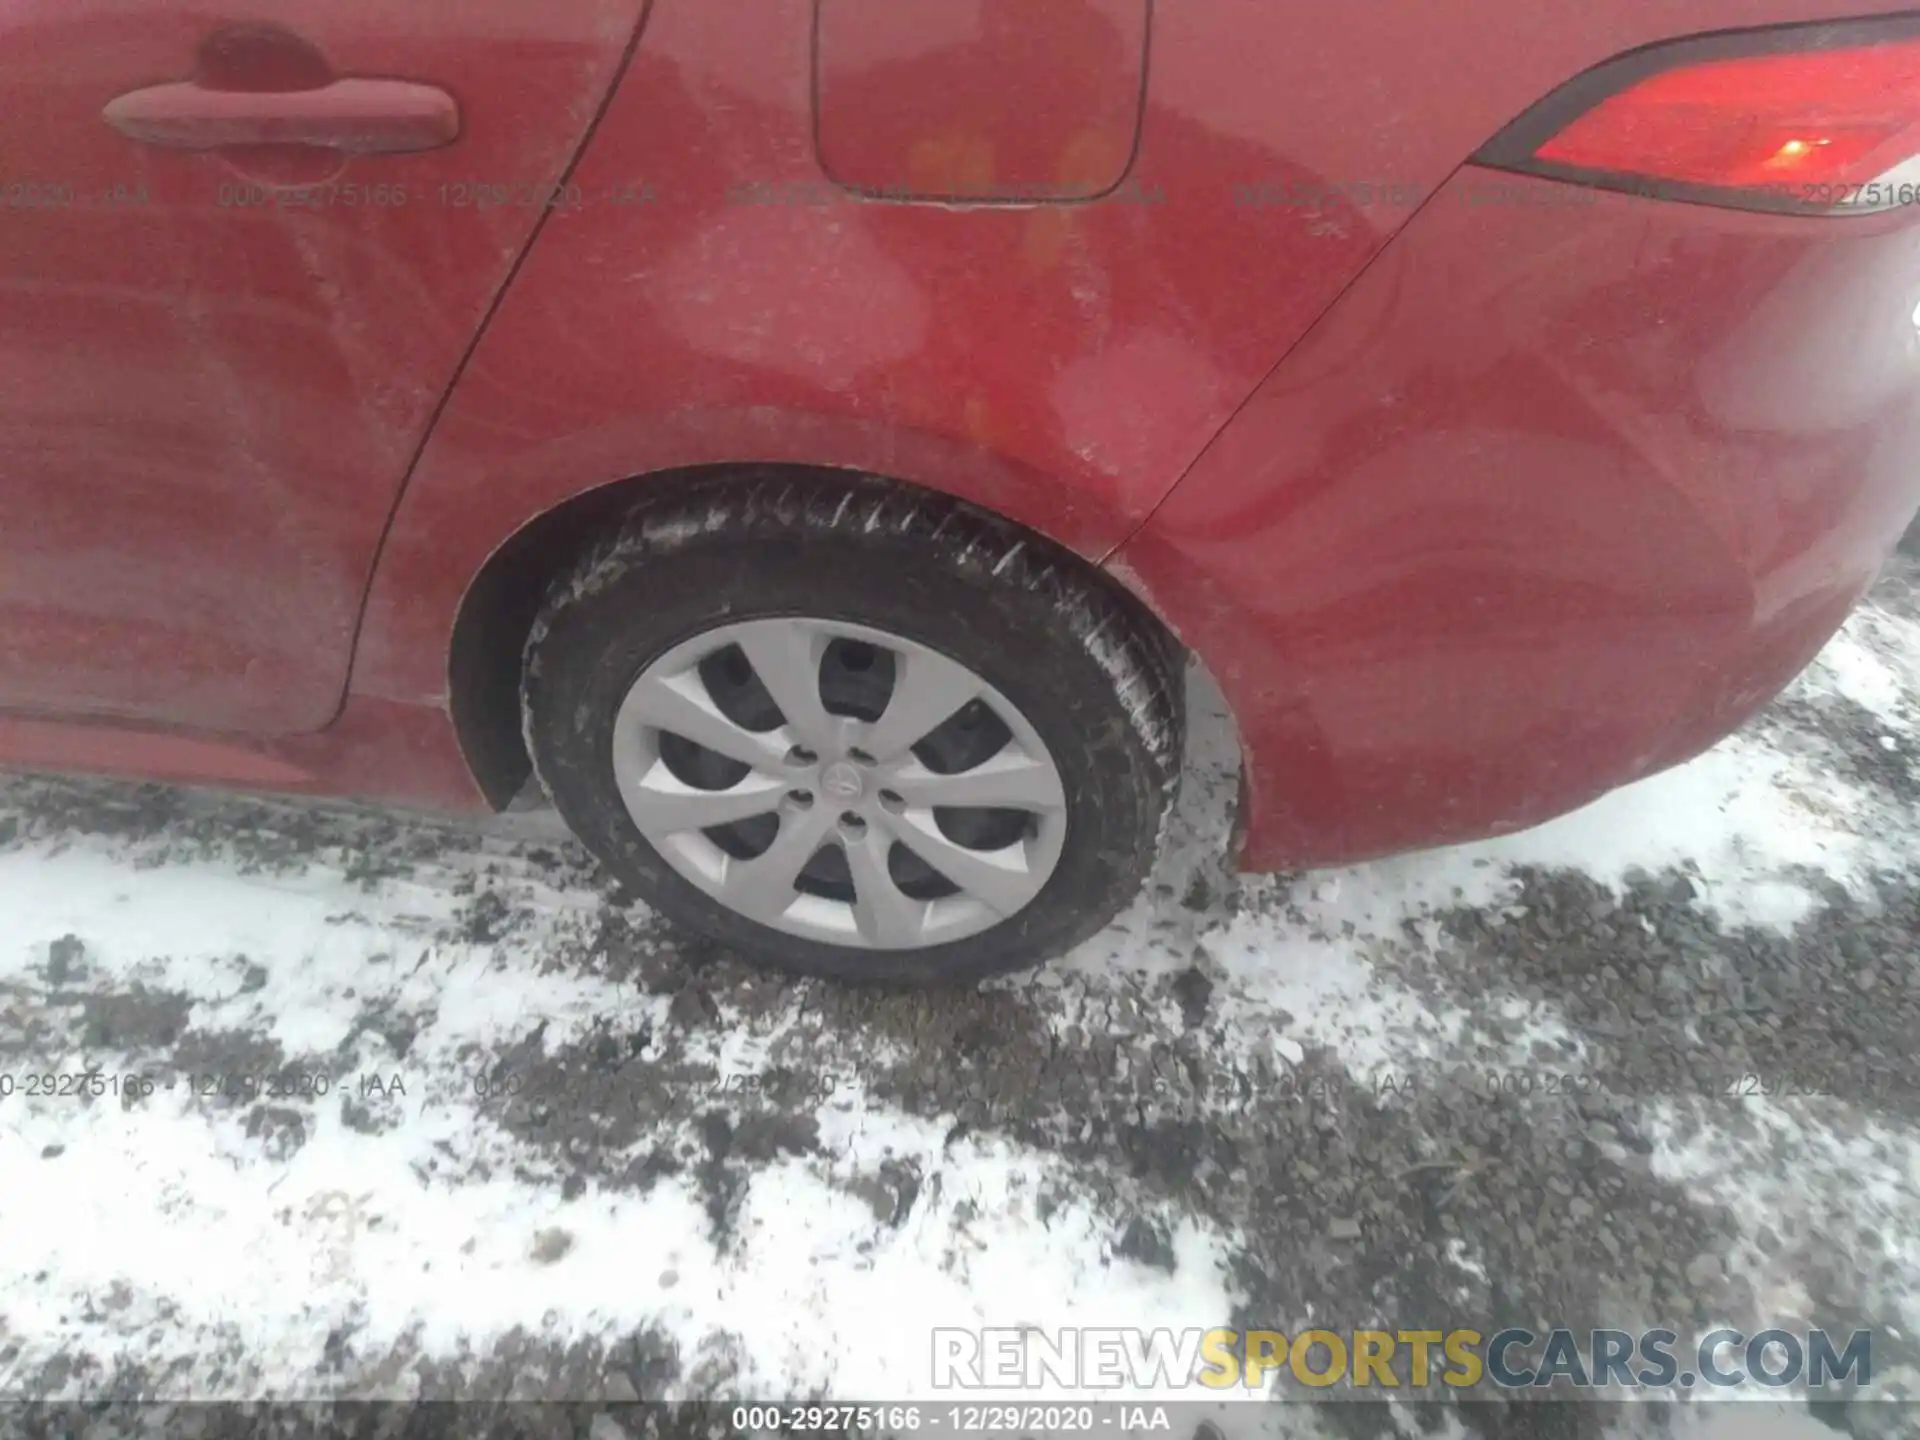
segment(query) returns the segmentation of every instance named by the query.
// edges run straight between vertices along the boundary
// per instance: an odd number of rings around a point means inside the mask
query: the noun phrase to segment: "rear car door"
[[[15,0],[0,10],[0,557],[0,708],[264,734],[321,728],[341,699],[365,580],[399,486],[466,351],[548,207],[575,199],[560,185],[641,23],[646,0],[261,0],[239,13],[144,0]]]

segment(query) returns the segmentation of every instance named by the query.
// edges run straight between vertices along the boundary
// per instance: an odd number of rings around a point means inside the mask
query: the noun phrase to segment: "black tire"
[[[794,972],[897,984],[964,983],[1043,961],[1090,937],[1135,896],[1152,867],[1177,783],[1184,721],[1178,648],[1140,607],[1084,562],[973,506],[866,476],[746,474],[646,501],[554,585],[526,643],[523,689],[523,724],[537,773],[565,821],[606,866],[666,919],[711,938],[749,961]],[[932,648],[975,670],[1023,713],[1054,755],[1067,797],[1067,834],[1056,869],[1026,908],[974,936],[919,948],[869,950],[792,936],[735,913],[674,871],[636,827],[615,786],[611,755],[614,718],[635,677],[670,648],[722,622],[803,614],[880,628]]]

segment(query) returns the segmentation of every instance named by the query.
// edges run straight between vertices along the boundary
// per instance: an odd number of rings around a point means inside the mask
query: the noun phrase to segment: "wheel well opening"
[[[745,475],[809,477],[831,484],[836,471],[801,465],[722,465],[647,473],[591,489],[532,519],[496,550],[470,584],[457,614],[449,657],[449,708],[461,746],[483,795],[496,809],[504,809],[524,791],[532,776],[532,763],[522,729],[520,695],[524,647],[550,588],[600,538],[622,523],[637,504]],[[1088,560],[1072,557],[1149,624],[1171,653],[1186,654],[1179,641],[1140,598]],[[1027,531],[1037,543],[1069,556],[1062,546],[1002,515],[1000,521]],[[889,481],[903,489],[915,488],[906,482]]]
[[[703,468],[633,477],[589,490],[532,519],[496,550],[470,584],[457,614],[449,658],[450,711],[460,743],[483,795],[496,809],[503,809],[523,791],[532,775],[532,764],[521,729],[520,688],[524,645],[552,584],[600,536],[616,525],[644,491],[654,495],[661,484],[692,483],[708,470]]]

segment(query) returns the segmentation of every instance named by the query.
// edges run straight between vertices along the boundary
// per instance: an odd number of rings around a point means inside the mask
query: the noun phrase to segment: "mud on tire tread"
[[[1133,898],[1153,866],[1176,792],[1183,745],[1183,660],[1177,644],[1135,601],[1080,558],[965,502],[861,474],[734,473],[645,499],[551,587],[523,654],[522,721],[539,780],[577,835],[616,874],[668,919],[715,938],[749,960],[798,972],[895,983],[966,982],[1043,960],[1089,937]],[[820,613],[894,629],[972,664],[1040,726],[1071,784],[1068,847],[1046,888],[1025,910],[980,935],[917,950],[871,951],[822,944],[756,926],[705,896],[658,857],[628,817],[607,768],[612,717],[632,680],[651,659],[709,624],[811,608],[817,595]],[[1032,648],[1013,670],[962,650],[996,641]],[[862,567],[880,579],[862,594],[853,573]]]

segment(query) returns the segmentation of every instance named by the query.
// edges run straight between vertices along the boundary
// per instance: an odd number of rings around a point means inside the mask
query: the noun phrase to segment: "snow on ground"
[[[1920,1011],[1920,592],[1902,561],[1811,670],[1761,720],[1700,759],[1522,836],[1335,871],[1240,881],[1221,866],[1233,740],[1216,694],[1198,679],[1187,787],[1156,885],[1112,927],[1061,963],[963,995],[896,995],[760,976],[616,903],[582,855],[543,817],[512,816],[485,830],[145,787],[31,778],[0,780],[0,1393],[60,1397],[930,1397],[934,1327],[1596,1325],[1875,1326],[1876,1390],[1914,1388],[1920,1303],[1920,1091],[1912,1043]],[[1551,1411],[1549,1420],[1405,1405],[1222,1410],[1225,1433],[1332,1434],[1811,1436],[1827,1424],[1770,1394],[1762,1404]],[[1860,1404],[1825,1419],[1863,1436],[1914,1432],[1900,1406]]]

